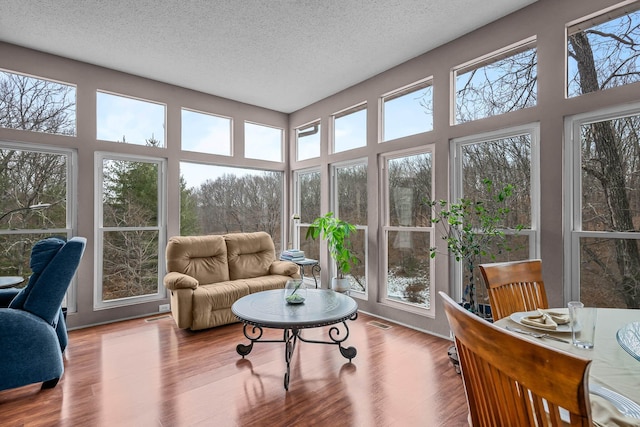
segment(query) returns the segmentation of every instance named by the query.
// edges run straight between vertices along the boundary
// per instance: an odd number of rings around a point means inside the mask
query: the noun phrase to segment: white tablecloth
[[[634,310],[599,308],[597,314],[597,322],[594,349],[590,350],[581,349],[565,343],[549,340],[530,338],[538,342],[592,360],[589,375],[589,381],[600,385],[619,393],[640,404],[640,361],[636,360],[619,345],[616,338],[617,331],[626,324],[640,321],[640,310]],[[603,398],[591,394],[592,414],[595,424],[606,426],[640,426],[640,419],[625,417],[608,401]],[[498,326],[504,327],[508,325],[524,329],[529,329],[507,318],[503,318],[494,323]],[[571,340],[571,333],[555,333],[556,336]]]

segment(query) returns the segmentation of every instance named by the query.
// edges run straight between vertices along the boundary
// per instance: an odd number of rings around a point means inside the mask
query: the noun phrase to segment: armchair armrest
[[[176,272],[170,272],[165,275],[163,281],[166,288],[171,290],[184,289],[196,289],[199,285],[199,281],[192,277],[182,273]]]
[[[292,276],[298,273],[299,269],[298,265],[290,261],[282,261],[276,260],[270,265],[269,273],[275,275],[281,275]]]
[[[2,333],[0,333],[0,346],[3,350],[0,354],[0,363],[3,373],[0,377],[0,390],[12,388],[38,382],[46,382],[60,378],[64,370],[63,359],[59,341],[55,331],[51,325],[38,316],[22,310],[6,308],[1,308],[0,313],[0,323],[2,327]]]

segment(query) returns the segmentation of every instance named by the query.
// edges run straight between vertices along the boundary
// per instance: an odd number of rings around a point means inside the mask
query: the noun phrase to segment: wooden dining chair
[[[444,293],[440,292],[449,324],[454,335],[469,409],[469,422],[474,427],[527,426],[592,426],[591,411],[588,390],[588,372],[591,361],[518,336],[478,317],[462,307]]]
[[[498,320],[515,312],[532,311],[540,308],[544,309],[549,308],[542,275],[542,264],[540,259],[519,261],[483,264],[478,265],[483,277],[488,291],[493,319]]]

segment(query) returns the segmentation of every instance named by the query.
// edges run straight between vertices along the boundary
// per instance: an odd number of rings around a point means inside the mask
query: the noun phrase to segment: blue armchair
[[[26,287],[19,289],[0,290],[0,390],[8,389],[34,383],[42,382],[42,389],[55,387],[64,371],[63,354],[68,341],[65,321],[61,308],[62,301],[69,285],[77,269],[86,245],[86,239],[82,237],[75,237],[66,242],[57,238],[49,238],[37,242],[32,249],[30,264],[32,274]]]

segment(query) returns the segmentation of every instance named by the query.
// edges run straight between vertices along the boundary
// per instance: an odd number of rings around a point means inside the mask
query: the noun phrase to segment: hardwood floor
[[[198,332],[178,329],[169,315],[132,320],[70,332],[70,343],[65,355],[65,375],[54,389],[41,391],[39,384],[0,392],[0,426],[344,426],[466,426],[467,410],[461,378],[448,361],[447,350],[451,342],[359,313],[357,321],[349,322],[350,334],[345,345],[357,347],[357,355],[350,364],[334,346],[298,342],[293,356],[289,391],[284,391],[283,382],[285,367],[283,343],[258,343],[244,360],[235,352],[236,344],[249,342],[243,336],[241,323]],[[325,340],[328,328],[303,330],[305,339]],[[269,331],[264,334],[279,340],[282,336],[282,331]],[[389,325],[390,329],[382,329],[371,322]]]

